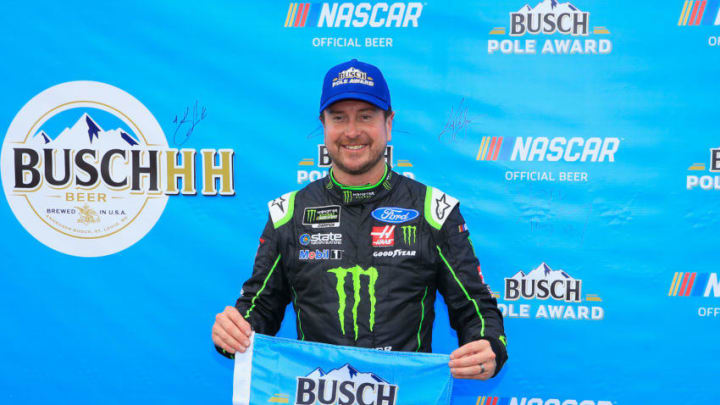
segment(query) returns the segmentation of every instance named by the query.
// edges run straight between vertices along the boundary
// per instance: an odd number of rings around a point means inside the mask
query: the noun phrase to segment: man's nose
[[[359,135],[360,132],[356,121],[354,118],[350,118],[345,128],[345,135],[349,137],[353,137]]]

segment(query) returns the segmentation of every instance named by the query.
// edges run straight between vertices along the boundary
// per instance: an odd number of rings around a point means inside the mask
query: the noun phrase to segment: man
[[[439,289],[447,303],[452,327],[456,329],[461,346],[451,354],[449,366],[455,378],[487,379],[497,374],[507,358],[502,317],[478,271],[479,267],[457,200],[440,191],[399,175],[386,166],[384,152],[391,135],[394,113],[391,108],[389,89],[382,74],[375,66],[354,60],[330,68],[324,79],[320,110],[327,150],[333,162],[329,175],[296,192],[286,194],[268,203],[270,217],[262,234],[252,276],[245,284],[235,307],[228,307],[216,317],[211,338],[225,356],[248,348],[251,330],[272,335],[279,329],[287,304],[292,301],[295,311],[298,337],[303,340],[390,350],[430,352],[435,295]]]

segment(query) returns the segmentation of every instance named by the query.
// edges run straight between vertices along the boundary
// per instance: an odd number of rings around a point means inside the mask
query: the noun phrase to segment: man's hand
[[[451,361],[449,363],[453,377],[457,378],[486,380],[490,378],[494,375],[496,367],[495,354],[491,348],[489,341],[481,339],[466,344],[453,351],[450,356]]]
[[[233,353],[237,352],[244,353],[250,343],[249,337],[252,331],[250,324],[246,321],[235,307],[227,306],[224,311],[216,315],[216,320],[212,328],[212,339],[215,344],[229,353]]]

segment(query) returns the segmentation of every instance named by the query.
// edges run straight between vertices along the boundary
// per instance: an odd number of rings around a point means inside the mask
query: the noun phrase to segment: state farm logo
[[[394,235],[395,225],[388,225],[386,226],[376,227],[372,227],[372,233],[371,231],[372,241],[372,247],[388,247],[394,245]]]
[[[160,218],[170,194],[196,195],[195,149],[169,149],[163,130],[148,109],[131,95],[118,88],[100,82],[78,81],[60,84],[43,91],[28,102],[17,114],[10,126],[3,143],[0,167],[4,191],[13,212],[25,229],[43,244],[62,253],[85,257],[104,256],[124,250],[143,238]],[[232,164],[233,150],[220,150],[219,157],[214,149],[202,149],[203,165],[198,177],[203,179],[202,195],[234,195]]]

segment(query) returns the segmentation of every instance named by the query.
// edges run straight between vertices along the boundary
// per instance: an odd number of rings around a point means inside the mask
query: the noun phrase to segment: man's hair
[[[389,107],[388,110],[383,110],[384,114],[384,119],[387,120],[387,119],[392,113],[393,112],[391,107]],[[324,114],[327,109],[326,109],[321,112],[319,117],[320,121],[324,124]],[[380,109],[379,107],[376,108]]]

